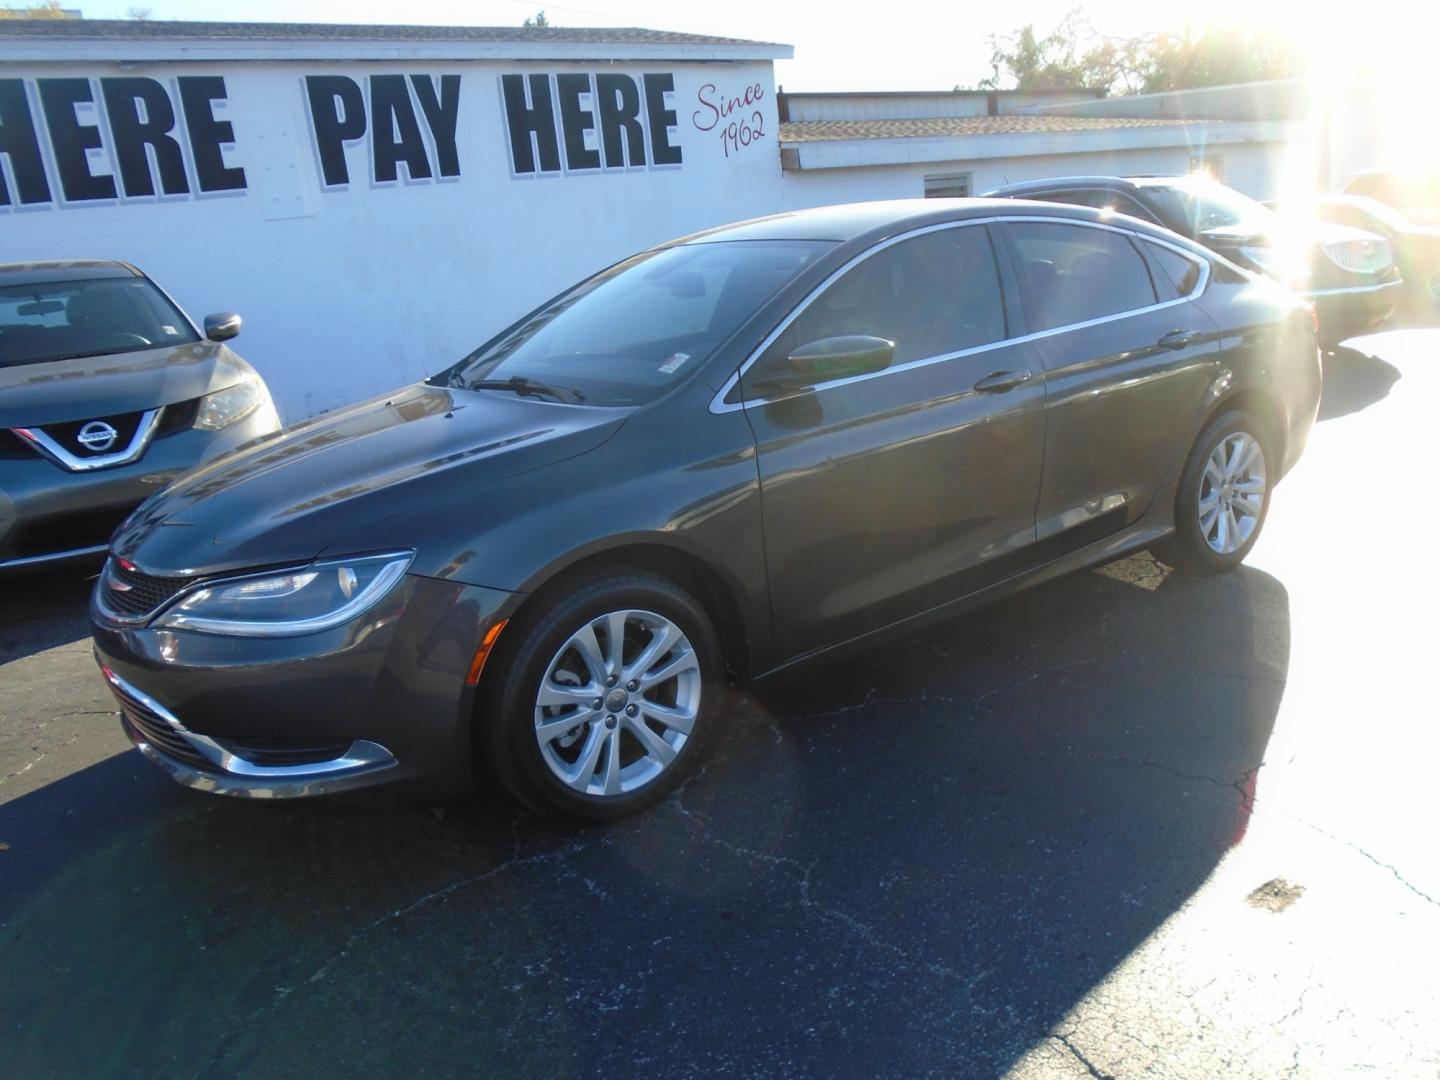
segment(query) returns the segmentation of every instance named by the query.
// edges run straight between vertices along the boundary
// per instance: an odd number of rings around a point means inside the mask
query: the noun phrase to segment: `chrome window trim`
[[[395,757],[383,746],[368,740],[353,740],[343,756],[325,761],[285,766],[265,766],[257,765],[231,752],[209,737],[189,730],[171,711],[102,664],[102,674],[119,696],[130,698],[157,716],[178,736],[188,742],[220,772],[249,779],[302,780],[356,770],[390,766],[396,763]]]
[[[129,444],[123,449],[114,453],[82,458],[70,452],[37,426],[11,428],[13,432],[61,467],[72,472],[85,472],[132,463],[143,455],[152,440],[160,417],[164,410],[164,406],[141,413],[141,419]]]
[[[814,393],[1068,332],[1123,319],[1193,301],[1205,291],[1211,276],[1211,260],[1180,246],[1134,229],[1103,222],[1095,222],[1060,216],[1036,215],[998,215],[923,226],[889,238],[859,253],[833,272],[810,292],[761,342],[719,388],[709,403],[709,412],[719,414],[742,410],[748,407],[774,404],[803,394]],[[1106,230],[1161,246],[1199,264],[1201,271],[1194,288],[1185,296],[1089,320],[1012,337],[954,352],[916,359],[875,372],[828,381],[783,397],[746,399],[730,404],[724,400],[745,373],[789,326],[827,289],[844,274],[873,255],[903,241],[938,231],[965,227],[1010,222],[1032,223],[1040,222]]]
[[[1367,285],[1323,289],[1303,292],[1299,293],[1304,299],[1349,294],[1372,293],[1394,288],[1401,288],[1404,284],[1403,279],[1389,282]]]

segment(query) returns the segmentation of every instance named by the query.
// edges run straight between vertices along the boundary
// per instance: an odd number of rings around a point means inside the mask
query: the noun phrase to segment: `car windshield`
[[[1199,235],[1209,231],[1237,227],[1263,227],[1270,222],[1273,212],[1260,203],[1220,183],[1201,177],[1194,177],[1172,183],[1147,185],[1146,194],[1160,205],[1167,219],[1184,224],[1192,235]]]
[[[131,352],[198,341],[199,337],[186,319],[146,278],[126,277],[0,287],[0,367]]]
[[[434,380],[447,385],[503,389],[575,403],[614,406],[644,404],[697,369],[750,316],[833,244],[822,241],[755,240],[710,242],[673,247],[633,257],[593,277],[523,319]]]

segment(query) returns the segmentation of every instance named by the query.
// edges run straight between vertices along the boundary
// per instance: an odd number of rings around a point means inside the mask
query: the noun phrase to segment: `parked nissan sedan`
[[[99,564],[111,533],[137,506],[172,478],[211,457],[278,429],[279,421],[267,390],[253,369],[223,344],[240,332],[240,317],[229,313],[207,317],[203,334],[162,290],[135,267],[119,262],[72,261],[0,265],[0,573],[87,559]]]
[[[1235,568],[1257,540],[1275,485],[1299,456],[1319,406],[1320,370],[1311,310],[1274,284],[1245,275],[1174,234],[1087,210],[1001,201],[867,203],[786,214],[700,233],[622,261],[559,295],[430,380],[320,418],[191,473],[141,509],[118,533],[91,606],[97,655],[135,745],[182,784],[224,794],[279,798],[385,785],[438,798],[493,779],[539,810],[584,818],[614,818],[654,803],[694,770],[721,724],[726,681],[753,679],[916,618],[950,615],[1038,582],[1155,544],[1173,564],[1208,573]]]

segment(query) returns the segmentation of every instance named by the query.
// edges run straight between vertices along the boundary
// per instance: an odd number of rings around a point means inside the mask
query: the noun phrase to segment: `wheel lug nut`
[[[612,675],[607,677],[606,682],[607,687],[614,687],[618,680],[616,676]]]
[[[601,709],[602,703],[601,699],[597,698],[592,701],[591,707],[593,711],[597,711]]]
[[[632,680],[627,683],[627,690],[630,692],[635,692],[638,688],[638,681]]]
[[[605,723],[607,729],[612,729],[616,727],[618,721],[616,716],[614,714],[607,716]]]
[[[638,712],[637,705],[631,704],[626,707],[626,714],[632,717],[636,716]]]

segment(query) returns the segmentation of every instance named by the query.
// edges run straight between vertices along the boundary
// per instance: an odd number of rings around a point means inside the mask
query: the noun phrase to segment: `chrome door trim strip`
[[[160,416],[164,410],[164,406],[143,412],[135,433],[127,447],[114,453],[83,458],[73,454],[38,427],[19,427],[9,429],[67,471],[84,472],[131,463],[141,457],[151,442]]]
[[[721,386],[709,402],[709,412],[718,414],[771,404],[801,396],[934,364],[1135,316],[1192,301],[1205,290],[1211,275],[1211,261],[1183,247],[1138,231],[1110,224],[1065,217],[1034,215],[999,215],[939,223],[914,229],[887,239],[854,256],[813,289],[761,342]],[[1046,222],[1107,230],[1162,246],[1200,265],[1201,272],[1194,287],[1187,295],[1144,307],[997,341],[955,352],[913,360],[875,372],[826,382],[783,397],[748,399],[733,403],[723,401],[741,377],[785,330],[836,280],[862,261],[899,242],[930,233],[955,228],[1005,222]]]

